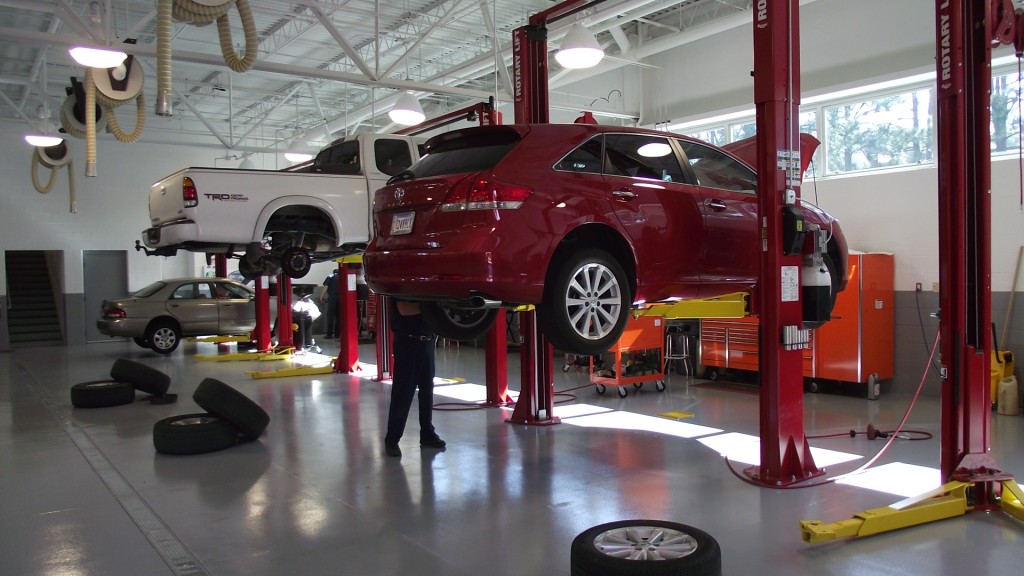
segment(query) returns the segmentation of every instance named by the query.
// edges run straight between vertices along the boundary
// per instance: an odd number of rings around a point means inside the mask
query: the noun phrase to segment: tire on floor
[[[237,443],[239,430],[225,419],[210,413],[197,413],[169,417],[155,422],[153,430],[153,442],[157,452],[175,455],[187,455],[207,453],[228,448]]]
[[[259,405],[237,390],[218,380],[211,378],[205,378],[200,384],[193,395],[193,400],[206,411],[219,416],[235,425],[245,438],[254,439],[260,437],[265,430],[269,422],[269,415]]]
[[[170,378],[164,373],[154,368],[138,362],[126,359],[117,359],[111,368],[110,374],[112,379],[130,383],[139,391],[156,396],[163,396],[168,391],[170,384]]]
[[[660,520],[626,520],[595,526],[579,534],[571,544],[571,576],[631,576],[635,575],[654,576],[721,576],[721,551],[717,541],[705,532],[686,525]]]
[[[115,406],[132,403],[135,398],[135,388],[131,383],[112,380],[94,380],[73,385],[71,389],[71,402],[73,406],[83,408],[95,408]]]

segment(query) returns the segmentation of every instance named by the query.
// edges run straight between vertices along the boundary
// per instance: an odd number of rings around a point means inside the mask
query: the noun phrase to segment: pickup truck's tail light
[[[445,198],[441,205],[441,210],[447,212],[475,210],[518,209],[533,192],[530,188],[500,182],[479,174],[476,174],[465,178],[454,185]]]
[[[126,313],[123,309],[114,307],[110,307],[103,310],[104,315],[106,318],[117,319],[121,319],[126,318]]]
[[[198,203],[198,193],[193,181],[190,177],[183,177],[182,192],[184,207],[188,208],[191,207],[195,207]]]

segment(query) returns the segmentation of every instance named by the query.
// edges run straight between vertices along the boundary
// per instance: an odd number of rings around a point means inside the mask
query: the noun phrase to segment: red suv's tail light
[[[121,319],[126,318],[126,312],[122,309],[113,307],[111,308],[106,308],[104,311],[104,316],[108,318]]]
[[[182,192],[184,205],[186,208],[191,207],[195,207],[198,203],[198,193],[193,181],[190,177],[183,177]]]
[[[473,210],[518,209],[531,194],[532,190],[528,188],[496,181],[477,174],[465,178],[456,183],[446,196],[440,208],[445,212]]]

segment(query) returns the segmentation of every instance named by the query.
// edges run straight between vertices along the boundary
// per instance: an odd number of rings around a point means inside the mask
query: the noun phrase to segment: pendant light
[[[401,94],[393,108],[389,111],[389,116],[392,121],[398,124],[409,126],[419,124],[425,120],[425,114],[419,102],[411,92],[407,91]]]
[[[597,65],[603,58],[605,54],[593,34],[578,21],[569,30],[563,39],[560,49],[555,54],[556,61],[565,68],[573,69],[580,68],[589,68]]]

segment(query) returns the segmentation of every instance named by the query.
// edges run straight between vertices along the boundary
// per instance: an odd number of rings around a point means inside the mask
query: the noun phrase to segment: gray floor
[[[824,574],[853,575],[1019,574],[1024,557],[1024,525],[1001,512],[981,512],[873,537],[814,545],[802,544],[798,521],[809,518],[835,523],[863,510],[888,505],[906,496],[836,483],[793,491],[755,487],[736,479],[712,444],[732,433],[757,435],[758,398],[747,386],[719,386],[673,374],[662,394],[649,384],[621,399],[613,392],[597,396],[585,373],[556,371],[555,390],[578,390],[557,397],[562,423],[554,426],[509,425],[504,409],[465,409],[483,382],[483,353],[471,347],[438,348],[438,404],[434,423],[449,445],[445,452],[419,450],[414,411],[399,459],[385,457],[381,445],[390,387],[372,380],[373,346],[360,348],[370,374],[254,379],[246,371],[274,370],[288,362],[198,362],[195,353],[217,354],[215,344],[190,344],[166,358],[123,342],[68,347],[23,348],[0,355],[0,574],[8,576],[205,574],[231,576],[344,574],[379,575],[569,575],[572,538],[590,527],[619,520],[660,519],[689,525],[710,533],[722,547],[724,575]],[[190,396],[203,377],[217,377],[258,402],[272,417],[264,437],[214,454],[174,457],[154,452],[152,424],[164,417],[200,411]],[[168,405],[134,404],[102,409],[77,409],[70,406],[69,389],[74,383],[106,377],[116,358],[130,358],[167,372],[180,401]],[[807,435],[864,430],[870,422],[884,431],[897,425],[911,398],[891,395],[875,401],[835,394],[804,395]],[[1004,469],[1024,476],[1024,417],[993,415],[992,455]],[[883,446],[882,440],[842,437],[813,440],[813,446],[861,457],[825,468],[830,478],[861,466]],[[876,468],[897,462],[934,469],[938,466],[938,439],[911,442],[900,438],[876,463]],[[938,433],[938,405],[934,397],[919,400],[906,427]],[[906,472],[882,485],[889,490],[914,493]],[[518,356],[510,354],[510,387],[518,389]],[[672,411],[693,413],[679,420],[659,416]]]

